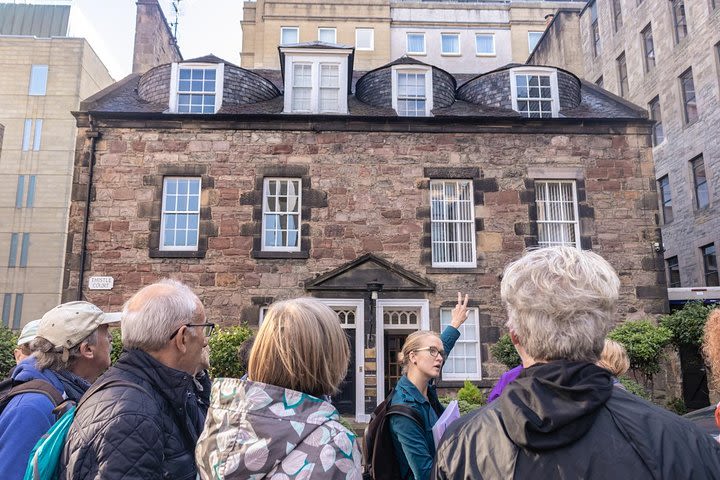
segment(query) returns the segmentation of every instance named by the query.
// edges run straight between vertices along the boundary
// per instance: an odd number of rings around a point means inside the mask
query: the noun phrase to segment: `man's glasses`
[[[210,337],[214,331],[215,325],[214,323],[205,323],[201,324],[185,324],[184,326],[189,328],[192,327],[203,327],[203,335],[206,337]],[[177,335],[181,327],[176,330],[173,333],[170,337],[171,340]]]
[[[428,352],[434,359],[439,353],[444,359],[445,357],[445,352],[444,350],[440,350],[433,346],[429,347],[426,347],[413,350],[416,352],[423,351],[428,351]]]

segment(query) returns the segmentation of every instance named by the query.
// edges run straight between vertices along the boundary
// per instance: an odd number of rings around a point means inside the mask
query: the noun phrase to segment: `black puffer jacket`
[[[435,479],[568,479],[699,480],[720,478],[720,448],[717,442],[686,420],[618,388],[613,388],[610,373],[592,364],[556,361],[529,367],[491,404],[458,420],[446,432],[437,450],[434,471]]]
[[[195,480],[197,472],[194,457],[195,444],[202,430],[209,400],[209,381],[200,393],[191,375],[165,366],[143,351],[130,350],[123,353],[117,363],[99,378],[98,382],[117,379],[136,384],[143,389],[123,386],[110,386],[95,393],[81,406],[69,431],[61,462],[61,479],[79,480],[84,479],[154,479]]]

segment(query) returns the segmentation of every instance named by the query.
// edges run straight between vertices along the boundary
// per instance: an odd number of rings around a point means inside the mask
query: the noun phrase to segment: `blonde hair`
[[[703,351],[706,361],[710,368],[712,376],[718,381],[720,381],[720,308],[716,308],[710,312],[704,330],[703,347]]]
[[[249,357],[248,368],[248,376],[252,380],[306,393],[314,396],[329,395],[338,392],[337,388],[347,373],[350,352],[348,339],[339,323],[337,315],[327,306],[312,298],[299,298],[275,303],[271,305],[257,334]]]
[[[599,359],[597,365],[611,372],[615,377],[619,377],[628,371],[630,367],[630,361],[626,349],[622,344],[610,339],[605,339],[605,344]]]
[[[440,338],[439,334],[436,332],[428,330],[419,330],[410,334],[406,339],[398,356],[398,362],[402,368],[401,372],[404,376],[407,372],[409,363],[409,357],[410,353],[419,348],[423,348],[427,345],[423,344],[423,339],[428,336],[432,336]]]
[[[507,327],[516,334],[527,353],[537,361],[562,360],[596,362],[603,348],[606,334],[612,324],[619,293],[620,282],[618,276],[608,262],[595,253],[565,246],[535,249],[506,267],[501,283],[501,298],[507,309],[508,315]]]

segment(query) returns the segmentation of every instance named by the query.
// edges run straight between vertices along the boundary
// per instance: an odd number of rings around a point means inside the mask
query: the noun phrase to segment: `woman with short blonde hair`
[[[218,479],[274,478],[276,474],[285,478],[340,479],[361,479],[360,455],[355,435],[339,422],[339,413],[326,397],[338,391],[338,386],[347,373],[350,352],[348,340],[335,313],[316,299],[300,298],[275,303],[269,309],[257,334],[250,354],[247,380],[220,378],[214,381],[205,428],[196,448],[196,459],[201,479]]]
[[[630,367],[630,361],[626,349],[622,344],[610,339],[605,339],[604,347],[598,360],[597,365],[611,372],[612,375],[617,378],[626,373]]]

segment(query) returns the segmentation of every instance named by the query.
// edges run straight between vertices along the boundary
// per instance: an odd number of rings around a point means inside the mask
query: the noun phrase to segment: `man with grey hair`
[[[609,263],[596,254],[569,247],[551,247],[534,250],[506,267],[501,284],[501,297],[508,314],[507,325],[525,368],[495,401],[457,421],[448,428],[437,450],[433,473],[435,479],[469,479],[582,478],[587,480],[620,478],[645,479],[720,479],[720,448],[716,441],[679,416],[649,403],[621,389],[614,388],[611,373],[595,365],[602,350],[606,334],[613,323],[621,283]]]
[[[68,434],[61,461],[61,478],[77,480],[102,478],[145,479],[195,479],[197,473],[194,457],[195,444],[203,428],[210,388],[208,382],[202,392],[202,404],[197,397],[194,377],[205,365],[203,350],[215,325],[206,322],[204,308],[197,296],[185,284],[172,280],[164,280],[143,288],[125,303],[121,327],[124,350],[119,359],[97,382],[116,382],[87,398],[77,412]]]
[[[57,416],[54,412],[55,407],[67,400],[77,403],[96,378],[110,366],[111,341],[107,325],[119,321],[119,315],[104,313],[96,306],[88,302],[76,301],[60,305],[47,312],[39,321],[36,332],[27,332],[26,338],[34,333],[35,337],[29,342],[33,355],[22,360],[15,369],[12,376],[15,385],[3,402],[7,402],[0,415],[0,471],[3,479],[22,479],[33,447],[55,422]]]

